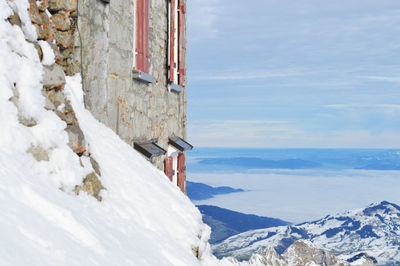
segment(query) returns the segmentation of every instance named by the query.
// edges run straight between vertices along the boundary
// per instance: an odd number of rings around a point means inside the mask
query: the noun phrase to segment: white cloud
[[[326,108],[335,109],[348,109],[365,108],[369,108],[367,109],[374,108],[378,108],[389,109],[400,110],[400,104],[331,104],[329,105],[325,105]]]
[[[298,124],[288,121],[260,120],[229,120],[225,121],[193,121],[189,123],[188,134],[190,140],[195,146],[206,147],[253,147],[276,148],[382,148],[400,148],[400,132],[393,130],[385,130],[379,133],[370,132],[369,130],[335,130],[319,132],[305,128],[302,124]]]
[[[259,79],[278,78],[291,77],[296,76],[300,76],[304,75],[304,73],[299,71],[294,70],[282,71],[276,71],[265,70],[261,71],[256,71],[249,73],[238,72],[234,73],[230,73],[225,75],[205,76],[194,76],[190,78],[193,80],[223,80],[221,81],[230,80],[244,80]]]
[[[367,76],[366,78],[370,80],[374,80],[383,81],[400,83],[400,77],[395,77],[379,76]]]
[[[188,29],[190,37],[190,41],[203,40],[209,38],[215,37],[217,34],[217,29],[216,24],[218,7],[219,0],[192,0],[188,2]]]

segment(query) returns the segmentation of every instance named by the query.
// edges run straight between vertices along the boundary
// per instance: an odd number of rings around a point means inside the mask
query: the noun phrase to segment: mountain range
[[[249,231],[233,236],[220,243],[213,245],[214,254],[220,257],[225,256],[233,256],[239,259],[248,259],[250,255],[271,246],[276,250],[278,254],[282,254],[286,249],[296,241],[301,239],[310,241],[317,247],[331,251],[335,255],[344,260],[356,257],[360,254],[366,253],[376,259],[380,265],[400,265],[400,207],[395,204],[384,201],[384,202],[372,204],[365,208],[346,212],[335,215],[329,215],[322,219],[296,225],[292,225],[273,227]]]
[[[204,222],[211,227],[212,231],[211,233],[211,237],[209,241],[212,244],[220,242],[225,239],[233,235],[241,233],[246,231],[263,228],[286,225],[290,224],[290,223],[279,219],[254,215],[250,214],[246,214],[222,208],[216,206],[204,205],[198,205],[197,207],[200,211],[202,215]]]

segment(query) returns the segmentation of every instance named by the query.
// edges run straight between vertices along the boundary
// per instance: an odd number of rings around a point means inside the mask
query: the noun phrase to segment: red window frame
[[[186,172],[185,157],[184,153],[179,153],[177,161],[178,179],[178,186],[181,190],[182,192],[186,193]]]
[[[135,49],[136,55],[136,69],[149,74],[149,0],[137,0],[136,3],[136,51]]]
[[[164,164],[164,171],[166,175],[170,180],[171,182],[173,181],[173,177],[175,173],[175,172],[173,168],[173,157],[171,156],[169,156],[165,159]]]
[[[181,86],[185,86],[186,80],[186,33],[185,35],[186,27],[186,0],[170,0],[169,17],[169,68],[169,82],[177,84]],[[175,50],[177,50],[177,63],[175,57]],[[176,71],[177,73],[178,79],[176,79]],[[178,25],[176,29],[176,24]]]

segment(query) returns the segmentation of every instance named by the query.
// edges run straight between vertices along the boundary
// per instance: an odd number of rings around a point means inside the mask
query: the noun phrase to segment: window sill
[[[179,85],[174,83],[171,83],[168,85],[168,89],[173,92],[178,93],[178,94],[183,91],[183,87]]]
[[[148,83],[152,83],[154,82],[154,78],[149,74],[141,71],[139,70],[133,70],[133,78],[139,81]]]

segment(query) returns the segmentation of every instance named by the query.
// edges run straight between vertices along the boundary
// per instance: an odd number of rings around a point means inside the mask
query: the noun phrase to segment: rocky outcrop
[[[30,0],[30,6],[29,11],[33,25],[34,25],[38,34],[38,39],[41,40],[48,41],[52,48],[56,58],[56,63],[61,67],[67,75],[72,75],[78,72],[79,68],[75,67],[79,64],[71,60],[73,51],[77,45],[75,44],[77,37],[77,0],[44,0],[40,1]],[[10,21],[13,23],[18,24],[18,19],[14,17],[10,17]],[[57,73],[59,73],[59,69],[57,68]]]
[[[321,265],[328,266],[347,266],[352,265],[369,266],[376,265],[373,258],[366,256],[358,258],[351,263],[339,259],[331,253],[325,250],[315,247],[310,241],[302,240],[298,240],[291,245],[281,256],[272,247],[262,250],[260,253],[252,255],[249,261],[250,265],[284,266],[288,265],[293,266]]]
[[[85,161],[89,161],[94,171],[83,177],[82,184],[76,186],[74,191],[77,195],[83,190],[101,202],[102,197],[100,195],[104,187],[101,183],[101,174],[99,165],[93,156],[88,151],[84,135],[80,127],[74,111],[69,101],[65,96],[63,90],[66,83],[65,76],[69,69],[66,62],[68,59],[73,47],[72,40],[72,36],[74,32],[72,25],[75,25],[76,19],[74,15],[76,11],[76,0],[44,0],[40,1],[30,0],[29,12],[32,24],[35,26],[38,38],[36,41],[31,39],[28,41],[34,45],[42,63],[44,75],[42,80],[43,84],[42,93],[46,101],[44,108],[55,113],[66,124],[65,131],[68,136],[68,145],[78,157],[86,157]],[[14,84],[13,95],[10,99],[18,109],[18,118],[20,123],[27,127],[33,127],[37,125],[37,121],[21,110],[19,102],[19,93],[18,88]],[[50,150],[47,150],[40,145],[31,146],[27,151],[38,161],[49,161]],[[9,23],[16,26],[22,27],[21,19],[15,11],[8,19]],[[70,51],[66,52],[68,48]]]

